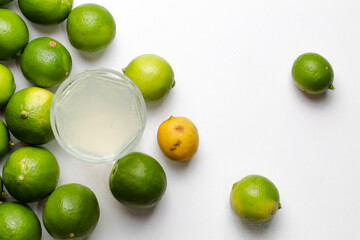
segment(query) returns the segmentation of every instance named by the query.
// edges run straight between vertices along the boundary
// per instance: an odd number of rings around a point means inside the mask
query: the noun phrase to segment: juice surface
[[[137,132],[141,130],[141,119],[137,109],[139,106],[135,99],[134,94],[127,85],[115,81],[98,78],[93,78],[89,77],[74,82],[70,87],[66,89],[60,104],[56,110],[56,125],[60,136],[63,142],[69,146],[73,152],[77,152],[80,155],[87,156],[91,158],[107,158],[115,156],[125,148],[135,137]]]

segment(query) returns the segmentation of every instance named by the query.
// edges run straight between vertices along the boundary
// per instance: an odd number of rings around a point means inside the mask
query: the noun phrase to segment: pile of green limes
[[[54,139],[50,121],[50,107],[54,94],[46,89],[62,83],[71,73],[73,61],[67,48],[58,41],[49,37],[41,37],[29,41],[29,32],[25,21],[16,13],[0,7],[0,60],[6,61],[19,58],[21,71],[26,79],[35,86],[23,89],[15,93],[16,86],[13,74],[6,66],[0,64],[0,110],[5,112],[6,125],[0,119],[0,157],[4,156],[13,143],[10,138],[10,133],[19,140],[28,145],[12,152],[5,162],[0,179],[0,199],[8,194],[22,203],[30,203],[42,200],[48,197],[43,212],[43,224],[50,235],[57,239],[82,239],[88,237],[95,228],[99,219],[100,209],[96,196],[88,187],[78,184],[67,184],[57,188],[60,172],[59,165],[55,156],[45,148],[36,146],[48,143]],[[18,0],[18,6],[25,17],[34,24],[51,25],[58,24],[66,20],[66,27],[68,38],[72,46],[81,51],[93,53],[105,50],[112,42],[116,33],[115,21],[108,10],[98,4],[84,4],[72,9],[73,0]],[[109,178],[109,186],[115,198],[124,205],[133,208],[144,209],[153,207],[160,201],[166,189],[166,175],[162,167],[154,158],[142,153],[132,153],[116,162]],[[134,59],[123,71],[138,87],[147,102],[157,101],[164,98],[175,84],[173,69],[166,60],[154,54],[144,54]],[[0,216],[9,216],[5,218],[0,217],[0,238],[23,239],[36,240],[41,238],[41,229],[40,222],[32,210],[24,204],[10,202],[0,203]],[[0,6],[12,2],[8,0],[0,0]],[[7,194],[3,188],[4,184]]]
[[[18,139],[27,145],[12,152],[5,162],[0,179],[0,198],[4,198],[8,194],[22,203],[29,203],[39,201],[48,197],[43,213],[43,223],[50,235],[57,239],[83,239],[90,235],[95,228],[99,219],[100,209],[96,196],[88,187],[78,184],[67,184],[57,188],[60,172],[59,165],[55,156],[45,148],[34,146],[47,143],[55,139],[50,124],[50,107],[54,94],[45,88],[53,87],[61,83],[70,75],[72,67],[72,59],[68,50],[57,40],[47,37],[42,37],[34,39],[29,42],[29,32],[25,21],[17,14],[7,9],[0,8],[0,60],[6,61],[19,58],[21,70],[25,78],[35,86],[23,89],[15,93],[16,86],[13,74],[6,66],[0,64],[0,110],[5,112],[6,125],[0,119],[0,157],[5,155],[12,143],[9,132]],[[51,25],[60,23],[67,19],[67,32],[70,43],[79,50],[89,52],[97,52],[106,49],[114,39],[116,32],[115,21],[108,10],[98,4],[84,4],[73,9],[73,0],[18,0],[19,9],[27,19],[37,24]],[[31,209],[25,205],[12,202],[0,203],[0,239],[27,240],[36,240],[41,239],[41,228],[40,221]],[[0,6],[7,4],[10,0],[0,0]],[[7,192],[4,192],[3,184]]]

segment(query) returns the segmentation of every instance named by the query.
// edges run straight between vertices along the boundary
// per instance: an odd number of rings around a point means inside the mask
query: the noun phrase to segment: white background
[[[75,0],[74,7],[90,1],[101,4],[113,13],[117,26],[117,35],[111,46],[102,54],[83,54],[72,47],[67,38],[65,22],[57,26],[47,27],[34,24],[25,19],[32,39],[42,36],[49,36],[63,43],[71,53],[73,60],[73,74],[92,67],[108,67],[119,71],[138,55],[152,53],[162,56],[169,61],[175,71],[176,85],[164,101],[148,104],[148,121],[143,137],[135,150],[146,153],[157,159],[166,171],[168,182],[166,193],[157,207],[151,211],[139,212],[126,209],[113,198],[108,188],[108,176],[113,164],[93,165],[79,161],[63,151],[55,141],[43,146],[55,153],[61,168],[60,185],[74,182],[83,184],[91,188],[97,195],[101,210],[101,218],[89,240],[140,239],[285,239],[355,239],[359,236],[360,200],[359,186],[360,178],[360,96],[359,92],[360,46],[360,3],[354,0],[271,0],[221,0],[187,0],[177,1],[167,0],[95,1]],[[270,223],[264,225],[250,226],[243,223],[230,211],[229,199],[232,184],[249,174],[260,174],[273,181],[280,193],[282,208]],[[199,151],[189,163],[174,163],[164,156],[157,145],[156,136],[158,126],[171,115],[189,117],[197,126],[200,136]],[[294,86],[290,73],[293,61],[298,55],[311,51],[321,54],[332,64],[335,75],[334,85],[336,90],[320,96],[306,96]],[[9,67],[14,74],[18,90],[30,86],[21,73],[19,61],[0,62]],[[30,204],[41,219],[43,202]],[[20,14],[16,1],[4,6]],[[43,227],[43,240],[51,238]],[[9,153],[0,162],[1,168]],[[14,149],[21,147],[19,142]]]

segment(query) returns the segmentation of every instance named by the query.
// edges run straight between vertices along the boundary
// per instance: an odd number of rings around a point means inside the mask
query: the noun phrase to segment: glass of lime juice
[[[134,148],[142,136],[146,122],[146,105],[140,91],[134,83],[122,73],[110,69],[102,68],[92,69],[71,76],[61,84],[55,94],[51,107],[51,125],[56,139],[63,149],[80,159],[90,162],[96,163],[113,162],[124,156]]]

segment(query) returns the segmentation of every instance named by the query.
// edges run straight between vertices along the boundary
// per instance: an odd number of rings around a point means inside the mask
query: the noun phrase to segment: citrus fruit
[[[13,12],[7,9],[0,9],[0,50],[1,48],[0,55],[0,60],[9,60],[19,56],[22,52],[29,40],[29,34],[28,29],[25,23],[20,16]]]
[[[165,192],[167,183],[166,175],[161,165],[152,157],[143,153],[135,152],[127,155],[116,162],[110,174],[109,181],[109,187],[114,197],[122,204],[128,207],[136,209],[144,209],[153,207],[160,201]]]
[[[159,100],[165,97],[175,85],[174,74],[171,66],[166,60],[159,56],[152,54],[146,54],[139,56],[131,61],[126,68],[123,69],[124,74],[132,80],[137,86],[140,90],[146,102],[150,102]]]
[[[46,37],[41,37],[31,41],[25,48],[23,53],[21,56],[20,65],[22,72],[27,79],[34,84],[40,87],[44,87],[46,88],[54,86],[60,83],[66,79],[69,75],[71,71],[72,67],[72,60],[70,54],[66,48],[59,42],[53,39]]]
[[[333,82],[334,75],[332,67],[326,59],[320,55],[315,53],[306,53],[299,56],[294,62],[292,69],[292,76],[298,88],[303,91],[310,94],[319,94],[324,92],[329,89],[334,90],[334,88],[332,84]]]
[[[24,16],[32,22],[47,25],[57,24],[65,20],[68,16],[72,8],[73,4],[73,0],[18,0],[19,7]]]
[[[4,124],[2,120],[0,120],[0,156],[4,155],[8,149],[9,146],[11,142],[10,139],[9,133],[7,128],[5,124]]]
[[[256,175],[250,175],[233,184],[230,199],[231,207],[236,214],[243,220],[249,223],[263,223],[269,220],[276,214],[277,210],[281,208],[279,201],[279,193],[275,185],[268,179],[262,176]]]
[[[13,75],[11,71],[6,67],[4,65],[0,64],[0,109],[4,108],[9,100],[13,94],[16,88]]]
[[[50,107],[54,94],[48,90],[36,87],[29,87],[21,90],[15,93],[8,103],[5,112],[5,120],[10,131],[16,138],[25,143],[33,145],[46,144],[55,138],[51,128],[50,119]]]
[[[43,210],[43,222],[46,229],[53,238],[58,239],[83,239],[89,236],[95,228],[99,219],[100,213],[99,205],[95,194],[88,188],[80,184],[76,184],[68,184],[58,187],[49,197]]]
[[[158,144],[163,153],[169,158],[176,161],[188,161],[194,156],[197,151],[199,143],[199,137],[197,129],[193,122],[187,118],[183,117],[175,117],[171,116],[170,118],[166,120],[159,126],[157,134],[157,138]]]
[[[54,155],[49,151],[43,148],[30,146],[25,146],[13,152],[6,161],[4,165],[2,175],[4,184],[9,194],[19,201],[26,202],[32,202],[41,200],[48,196],[54,190],[57,185],[59,177],[59,172],[60,172],[58,163]]]
[[[14,0],[0,0],[0,6],[7,4],[13,1]]]
[[[66,26],[69,40],[72,45],[79,50],[87,52],[96,52],[101,51],[108,47],[113,40],[115,36],[116,32],[116,25],[113,17],[109,11],[105,8],[101,6],[96,4],[88,3],[79,6],[72,10],[68,17],[67,24]]]
[[[30,208],[19,203],[11,202],[7,202],[3,203],[0,203],[0,240],[40,240],[42,233],[40,222],[36,215]]]

